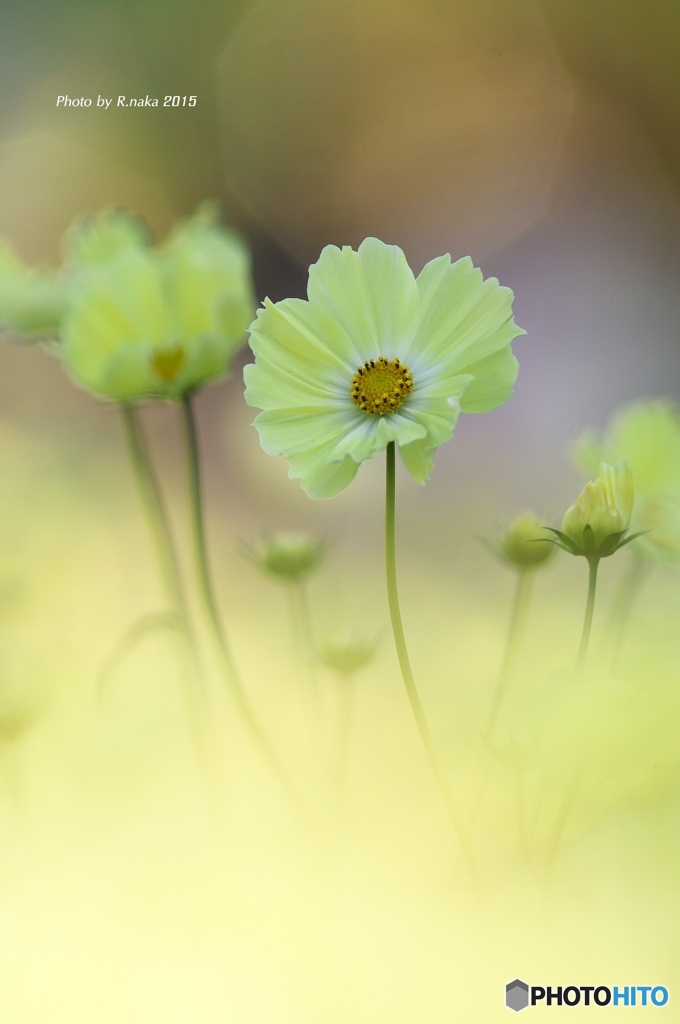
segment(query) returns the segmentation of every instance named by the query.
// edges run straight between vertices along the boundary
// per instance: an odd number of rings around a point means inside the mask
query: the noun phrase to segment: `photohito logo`
[[[603,985],[595,986],[530,986],[525,982],[517,978],[506,985],[506,1006],[516,1012],[531,1006],[541,1005],[574,1006],[581,1004],[588,1006],[663,1006],[669,1001],[669,990],[663,986],[616,986],[612,988]]]

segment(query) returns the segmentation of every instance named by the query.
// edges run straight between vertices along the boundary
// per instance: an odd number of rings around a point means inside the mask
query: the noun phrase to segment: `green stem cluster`
[[[172,531],[162,492],[155,473],[142,428],[138,409],[123,403],[121,409],[130,458],[154,541],[163,582],[172,615],[182,634],[182,644],[179,653],[185,684],[187,707],[192,733],[201,765],[204,761],[203,747],[205,700],[201,670],[197,654]],[[137,638],[137,634],[144,636],[148,629],[138,629],[132,631],[123,646],[128,648]]]
[[[170,605],[179,617],[185,629],[189,633],[189,621],[177,555],[168,516],[159,483],[155,474],[140,422],[138,409],[128,404],[122,404],[121,409],[126,437],[131,461],[155,544],[162,577]]]

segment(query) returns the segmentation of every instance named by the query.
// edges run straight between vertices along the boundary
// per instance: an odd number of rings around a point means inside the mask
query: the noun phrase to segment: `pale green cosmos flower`
[[[218,226],[212,208],[202,208],[195,217],[178,227],[163,246],[151,249],[137,220],[125,214],[115,212],[84,223],[68,240],[67,253],[74,282],[72,302],[62,325],[60,355],[71,374],[82,385],[102,397],[128,402],[151,395],[177,400],[227,371],[230,359],[243,340],[254,307],[249,254],[243,242]]]
[[[612,462],[622,459],[629,460],[635,479],[636,501],[634,526],[646,532],[636,541],[635,548],[641,554],[654,561],[680,561],[680,415],[675,404],[667,399],[635,403],[615,413],[602,440],[589,431],[576,442],[573,452],[575,464],[585,474],[591,474],[602,460]]]
[[[328,498],[342,491],[353,479],[361,463],[396,441],[404,464],[416,481],[423,484],[431,472],[435,448],[451,439],[459,412],[474,413],[492,410],[511,395],[518,368],[509,343],[524,331],[515,325],[512,314],[513,293],[492,278],[485,281],[467,256],[452,264],[448,255],[431,260],[415,278],[401,249],[369,237],[355,250],[328,245],[309,272],[308,301],[290,298],[275,304],[267,300],[250,329],[255,362],[244,369],[247,403],[264,410],[254,421],[267,454],[287,456],[291,478],[299,479],[310,498]]]
[[[565,513],[560,531],[552,530],[558,540],[554,542],[572,554],[592,558],[608,557],[621,547],[631,542],[638,534],[628,535],[635,498],[633,480],[630,464],[624,460],[612,467],[604,463],[600,465],[598,479],[586,484],[575,503]]]
[[[25,336],[27,340],[33,341],[52,336],[57,332],[67,306],[67,295],[63,280],[54,272],[32,270],[25,266],[8,244],[0,241],[0,328]]]

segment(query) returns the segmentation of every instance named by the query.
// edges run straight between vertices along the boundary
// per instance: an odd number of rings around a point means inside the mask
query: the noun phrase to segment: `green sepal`
[[[620,542],[619,548],[624,546],[628,544],[642,536],[653,531],[649,529],[645,530],[642,530],[630,535]]]
[[[545,538],[548,542],[552,543],[571,554],[577,556],[584,554],[581,550],[570,537],[558,529],[550,527],[543,527],[554,534],[559,539]]]

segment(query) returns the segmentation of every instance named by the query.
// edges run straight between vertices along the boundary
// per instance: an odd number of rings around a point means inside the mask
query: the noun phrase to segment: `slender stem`
[[[386,573],[388,600],[392,628],[397,655],[404,684],[421,740],[432,770],[446,804],[470,874],[475,884],[480,880],[476,862],[460,812],[437,757],[432,737],[414,680],[404,634],[400,609],[397,584],[395,536],[395,499],[396,493],[395,470],[395,442],[390,442],[386,449]]]
[[[172,535],[170,524],[160,486],[156,477],[140,423],[138,410],[131,405],[121,404],[121,411],[131,460],[156,547],[163,580],[169,601],[174,611],[181,617],[184,627],[188,629],[188,616],[176,551]]]
[[[197,434],[195,420],[190,396],[185,396],[182,403],[187,459],[190,506],[194,548],[196,576],[207,617],[234,700],[248,723],[252,726],[252,713],[242,688],[223,626],[220,618],[209,568],[204,521],[201,474]]]
[[[500,709],[515,667],[525,632],[532,587],[535,573],[529,570],[520,570],[517,574],[516,585],[507,640],[503,659],[485,729],[487,740],[491,742]]]
[[[182,672],[185,678],[185,688],[189,719],[201,766],[205,770],[203,739],[204,694],[199,695],[198,689],[201,685],[201,672],[190,622],[174,540],[160,485],[155,473],[140,421],[138,409],[128,404],[120,405],[131,461],[154,540],[167,599],[181,629],[186,646],[181,651]]]
[[[592,625],[595,602],[598,569],[600,560],[598,557],[592,557],[588,559],[589,569],[589,578],[587,599],[579,650],[575,670],[575,675],[578,680],[582,675],[585,664],[588,648]]]
[[[299,805],[297,795],[277,755],[257,720],[238,675],[218,609],[209,568],[204,522],[200,462],[196,427],[191,398],[188,394],[183,398],[182,405],[187,457],[189,490],[196,574],[199,589],[204,606],[209,627],[218,652],[223,673],[235,705],[251,737],[275,770],[279,778]]]

